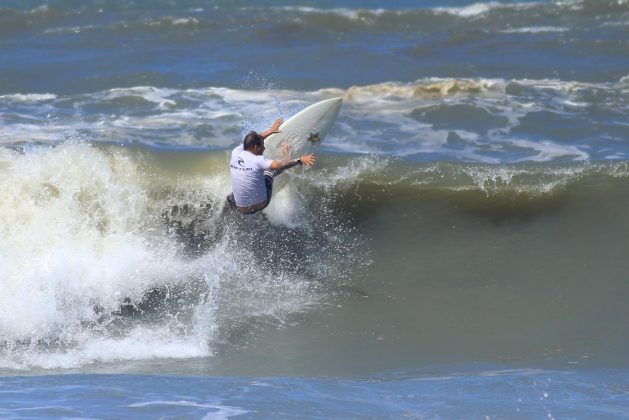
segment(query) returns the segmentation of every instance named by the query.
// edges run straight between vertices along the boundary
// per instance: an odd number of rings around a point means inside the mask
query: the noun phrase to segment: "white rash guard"
[[[272,160],[254,154],[244,150],[243,145],[239,145],[232,152],[230,164],[231,179],[234,196],[237,206],[242,207],[246,207],[263,202],[267,199],[267,191],[264,178],[264,171],[270,170]]]

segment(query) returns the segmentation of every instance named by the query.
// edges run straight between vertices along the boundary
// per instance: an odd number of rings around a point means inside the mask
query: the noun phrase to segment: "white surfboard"
[[[279,160],[286,158],[283,153],[284,145],[288,145],[290,152],[288,158],[294,158],[316,152],[320,144],[332,127],[334,122],[338,115],[342,102],[342,98],[333,98],[318,102],[308,107],[286,120],[280,127],[280,132],[271,135],[265,139],[265,151],[264,156],[270,159]],[[285,182],[285,175],[281,174],[274,182],[274,191],[282,187]]]

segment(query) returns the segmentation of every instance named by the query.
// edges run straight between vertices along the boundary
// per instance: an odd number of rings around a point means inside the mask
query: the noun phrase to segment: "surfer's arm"
[[[291,168],[295,166],[303,164],[310,167],[315,163],[316,159],[314,154],[309,154],[296,159],[291,159],[275,160],[271,162],[270,168],[273,170],[282,170]]]
[[[272,134],[280,132],[279,128],[284,121],[283,118],[278,118],[269,129],[259,134],[264,139],[271,135]]]

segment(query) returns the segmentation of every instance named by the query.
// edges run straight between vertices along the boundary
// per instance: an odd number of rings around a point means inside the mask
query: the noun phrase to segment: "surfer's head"
[[[261,155],[264,151],[264,140],[262,136],[255,131],[251,131],[245,136],[243,144],[243,149],[249,151],[257,155]]]

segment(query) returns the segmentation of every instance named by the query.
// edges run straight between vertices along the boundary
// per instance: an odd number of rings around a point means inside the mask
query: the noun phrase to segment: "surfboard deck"
[[[332,127],[338,115],[342,102],[342,98],[333,98],[318,102],[309,106],[286,120],[280,127],[279,132],[271,135],[265,139],[265,149],[264,156],[269,159],[280,160],[287,158],[294,158],[316,152],[321,143]],[[274,194],[286,184],[288,176],[285,172],[275,177],[273,183],[273,190]],[[225,204],[233,210],[237,210],[235,203],[229,194]],[[288,156],[283,152],[288,145]]]
[[[288,119],[280,127],[280,132],[271,135],[265,139],[265,151],[264,156],[270,159],[277,160],[286,158],[283,153],[284,145],[288,145],[290,152],[287,158],[294,158],[316,152],[319,146],[332,127],[339,113],[342,102],[342,98],[333,98],[321,101],[309,106]]]

